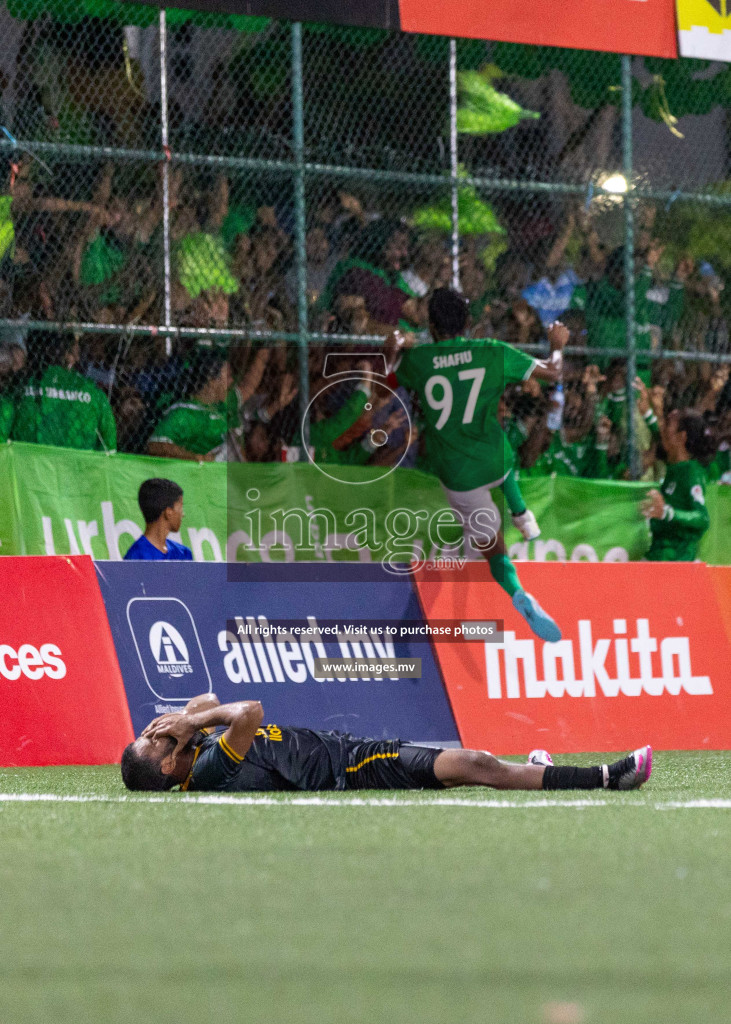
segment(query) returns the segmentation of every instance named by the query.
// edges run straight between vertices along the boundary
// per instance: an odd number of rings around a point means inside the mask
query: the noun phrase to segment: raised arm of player
[[[409,332],[403,332],[399,330],[394,330],[387,338],[384,345],[384,352],[386,359],[387,374],[393,372],[396,364],[399,360],[404,349],[412,347],[416,341],[415,335]]]
[[[171,763],[174,770],[176,758],[198,730],[226,726],[227,730],[223,735],[223,740],[232,751],[242,758],[246,755],[263,720],[263,708],[259,701],[242,701],[223,705],[219,705],[191,713],[174,713],[161,716],[150,723],[143,731],[142,736],[152,740],[166,735],[176,740],[176,746],[171,755]]]
[[[551,383],[557,382],[561,378],[563,362],[563,349],[569,340],[570,332],[566,326],[557,320],[548,328],[547,335],[549,341],[551,352],[549,360],[538,360],[532,371],[531,377]]]
[[[183,713],[188,715],[215,707],[220,707],[220,701],[215,694],[210,693],[206,693],[193,698],[184,706]]]

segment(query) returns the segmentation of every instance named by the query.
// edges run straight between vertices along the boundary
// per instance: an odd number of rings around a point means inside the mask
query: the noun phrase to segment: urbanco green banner
[[[89,554],[98,559],[120,559],[144,527],[136,500],[140,482],[151,477],[173,478],[185,491],[185,516],[179,538],[192,548],[195,560],[234,561],[403,561],[459,557],[461,530],[455,527],[437,479],[416,470],[385,471],[359,467],[338,467],[338,480],[309,464],[239,464],[197,463],[10,443],[0,447],[0,551],[4,554]],[[649,530],[638,509],[648,484],[578,480],[562,476],[524,480],[523,495],[537,517],[543,534],[537,541],[525,542],[510,524],[505,537],[512,557],[523,560],[620,561],[640,559],[649,545]],[[707,497],[712,524],[701,545],[700,557],[713,564],[731,564],[731,486],[710,485]]]

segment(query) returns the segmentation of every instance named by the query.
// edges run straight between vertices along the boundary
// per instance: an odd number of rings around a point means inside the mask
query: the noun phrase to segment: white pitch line
[[[731,808],[731,800],[721,798],[715,799],[705,799],[682,801],[674,801],[668,802],[658,805],[658,809],[666,810],[683,809],[690,809],[721,808],[726,809]]]
[[[727,799],[676,801],[650,804],[643,802],[614,804],[608,800],[582,799],[559,801],[548,798],[521,801],[499,800],[486,800],[446,797],[417,800],[412,799],[352,797],[327,798],[314,796],[302,796],[279,798],[264,796],[238,796],[223,794],[211,794],[174,799],[164,796],[111,796],[60,794],[0,793],[0,803],[63,803],[158,804],[181,807],[197,804],[209,805],[283,807],[291,806],[340,808],[359,807],[415,807],[419,808],[449,807],[489,809],[594,808],[614,806],[649,808],[660,811],[686,809],[731,809],[731,800]]]

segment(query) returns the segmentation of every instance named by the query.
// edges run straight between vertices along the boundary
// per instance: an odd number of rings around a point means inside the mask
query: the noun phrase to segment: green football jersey
[[[15,414],[15,404],[11,395],[6,392],[0,395],[0,442],[5,442],[10,438]]]
[[[149,442],[170,443],[198,455],[205,455],[217,448],[224,442],[228,430],[235,427],[233,406],[227,402],[208,404],[190,398],[184,401],[178,402],[168,408],[158,423]]]
[[[576,287],[572,295],[570,308],[585,311],[589,343],[592,347],[626,349],[626,323],[625,294],[612,286],[606,278]],[[653,283],[651,271],[646,266],[635,280],[635,307],[636,343],[639,354],[638,364],[643,365],[641,353],[652,348],[652,321],[647,295]],[[608,358],[599,358],[599,364],[603,369],[608,363]]]
[[[51,366],[45,371],[40,380],[27,385],[17,405],[11,436],[14,440],[79,449],[116,450],[116,425],[110,403],[106,396],[93,382],[76,371],[59,366]]]
[[[645,557],[649,560],[676,561],[692,561],[696,558],[698,545],[702,535],[709,528],[709,516],[705,501],[705,472],[697,461],[690,460],[667,465],[666,475],[659,490],[671,511],[667,519],[650,519],[652,538],[650,549]]]
[[[568,476],[592,479],[608,479],[611,475],[608,463],[606,446],[597,446],[593,431],[579,441],[571,442],[565,441],[560,430],[553,434],[549,448],[540,457],[526,474],[532,476],[540,476],[554,473],[559,476]]]
[[[497,418],[499,400],[508,384],[528,379],[537,361],[531,356],[495,339],[457,339],[414,347],[405,351],[396,372],[397,383],[418,393],[424,416],[427,454],[433,470],[447,489],[464,491],[501,481],[512,466],[514,454]]]
[[[372,453],[366,450],[359,441],[355,441],[342,451],[336,450],[332,444],[352,426],[364,412],[369,398],[369,392],[364,386],[358,386],[355,390],[335,413],[320,420],[312,422],[310,426],[310,442],[315,450],[315,462],[362,465],[366,463]]]

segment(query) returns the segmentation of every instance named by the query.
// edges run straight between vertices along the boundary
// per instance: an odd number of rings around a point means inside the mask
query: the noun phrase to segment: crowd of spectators
[[[101,331],[72,334],[13,327],[0,334],[0,439],[207,461],[268,461],[301,456],[301,373],[296,345],[256,338],[261,332],[296,332],[298,275],[293,256],[294,219],[291,205],[246,203],[225,175],[203,179],[173,163],[169,170],[172,319],[177,326],[207,329],[206,338],[103,332],[102,326],[164,323],[162,181],[134,187],[111,162],[99,168],[85,199],[62,199],[34,178],[34,161],[24,157],[9,165],[5,196],[0,198],[0,316],[14,320],[98,324]],[[691,407],[703,413],[722,443],[710,476],[728,480],[731,407],[729,365],[702,358],[730,352],[723,280],[711,266],[683,255],[668,266],[653,206],[640,207],[635,272],[638,375],[630,397],[626,389],[624,251],[611,245],[585,207],[518,218],[495,261],[490,237],[463,238],[459,256],[460,285],[471,307],[471,336],[541,347],[548,324],[559,317],[570,327],[574,352],[565,359],[563,424],[550,430],[555,397],[530,381],[506,391],[500,412],[521,472],[621,479],[629,476],[628,421],[632,415],[645,480],[660,479],[663,462],[657,427],[671,409]],[[392,218],[352,194],[332,188],[309,204],[306,240],[306,294],[310,330],[330,335],[386,335],[396,328],[426,337],[428,298],[435,288],[451,283],[453,270],[448,238],[412,230],[407,216]],[[312,448],[318,461],[430,468],[419,431],[419,412],[409,394],[385,388],[377,361],[360,343],[311,344],[308,365]],[[326,356],[336,352],[348,380],[326,374]],[[230,327],[256,340],[225,339]],[[672,354],[692,351],[693,360]]]

